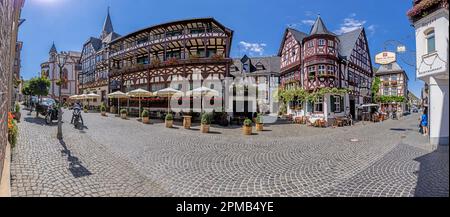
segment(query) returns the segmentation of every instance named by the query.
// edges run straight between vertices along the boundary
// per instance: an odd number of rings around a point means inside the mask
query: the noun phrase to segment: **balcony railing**
[[[183,65],[198,64],[220,64],[231,63],[233,59],[227,58],[196,58],[192,59],[170,59],[166,61],[162,62],[158,61],[153,61],[152,63],[148,64],[137,64],[120,68],[112,68],[110,72],[110,75],[114,76],[123,73],[131,73],[148,70],[151,69],[163,68],[172,67]]]

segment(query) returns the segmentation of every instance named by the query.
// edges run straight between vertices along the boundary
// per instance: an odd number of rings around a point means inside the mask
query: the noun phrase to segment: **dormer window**
[[[425,35],[427,47],[427,52],[428,54],[432,53],[436,51],[435,40],[435,33],[434,29],[431,30],[425,33],[426,37]]]

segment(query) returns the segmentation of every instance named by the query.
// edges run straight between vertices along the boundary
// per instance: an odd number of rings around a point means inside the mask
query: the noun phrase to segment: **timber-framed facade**
[[[193,73],[196,69],[201,73],[203,78],[212,78],[222,80],[229,76],[229,67],[232,63],[230,53],[233,31],[227,28],[212,18],[201,18],[195,19],[177,21],[154,26],[134,32],[123,37],[118,38],[109,44],[109,92],[120,91],[127,92],[133,89],[141,88],[154,92],[169,87],[171,83],[176,81],[180,76],[189,81],[193,80]]]

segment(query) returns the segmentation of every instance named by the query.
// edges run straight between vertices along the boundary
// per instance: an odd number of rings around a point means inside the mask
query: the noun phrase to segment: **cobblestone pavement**
[[[167,129],[160,123],[145,125],[135,120],[122,120],[113,116],[102,117],[98,114],[83,114],[87,127],[80,131],[69,125],[70,115],[68,111],[64,116],[64,142],[56,140],[56,126],[44,126],[42,120],[25,115],[20,126],[19,145],[13,150],[12,169],[12,195],[17,196],[224,196],[295,196],[308,197],[327,196],[374,197],[397,196],[448,196],[449,159],[448,147],[439,147],[436,151],[426,144],[426,138],[417,133],[417,116],[411,116],[399,121],[388,121],[381,123],[359,124],[355,127],[322,129],[286,124],[267,126],[265,131],[252,136],[242,136],[240,128],[221,128],[212,126],[212,134],[200,134],[198,127],[187,131],[178,126],[174,129]],[[358,138],[357,142],[350,141]]]

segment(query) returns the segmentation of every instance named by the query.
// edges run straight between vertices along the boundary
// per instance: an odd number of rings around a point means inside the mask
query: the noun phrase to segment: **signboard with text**
[[[375,61],[376,63],[382,65],[386,65],[390,64],[394,62],[396,62],[396,54],[392,52],[383,52],[377,55],[376,54]]]

